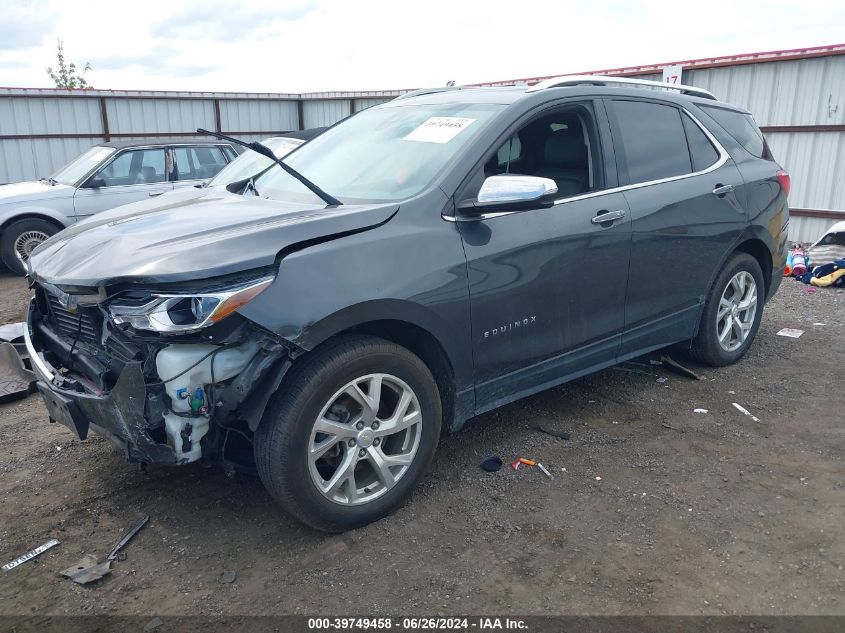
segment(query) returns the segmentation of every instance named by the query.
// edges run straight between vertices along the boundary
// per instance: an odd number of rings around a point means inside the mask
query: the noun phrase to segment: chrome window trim
[[[554,200],[553,206],[597,197],[610,194],[618,193],[664,183],[677,181],[710,173],[722,167],[730,159],[730,155],[706,127],[688,110],[681,106],[675,106],[685,114],[689,116],[696,125],[703,131],[705,135],[717,150],[719,157],[711,166],[699,171],[665,178],[626,185]],[[455,222],[462,221],[478,221],[495,218],[524,212],[522,211],[504,211],[463,218],[456,216],[442,216],[445,220]]]

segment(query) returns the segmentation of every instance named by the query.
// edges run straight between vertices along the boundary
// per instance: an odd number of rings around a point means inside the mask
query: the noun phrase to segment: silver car
[[[52,235],[77,221],[102,211],[162,194],[179,188],[192,186],[212,178],[238,155],[233,146],[225,142],[179,141],[163,140],[157,143],[121,142],[96,145],[69,163],[49,178],[0,186],[0,260],[16,274],[24,274],[24,264],[35,247]]]

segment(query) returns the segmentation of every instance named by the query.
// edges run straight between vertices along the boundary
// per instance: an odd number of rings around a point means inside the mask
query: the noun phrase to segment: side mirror
[[[95,189],[105,187],[107,186],[105,181],[103,178],[95,176],[87,180],[82,186],[84,188],[88,188]]]
[[[476,201],[465,201],[458,205],[460,209],[472,214],[480,214],[490,211],[506,210],[512,211],[551,206],[553,202],[553,197],[558,191],[556,183],[551,179],[533,176],[519,175],[496,175],[485,178]]]

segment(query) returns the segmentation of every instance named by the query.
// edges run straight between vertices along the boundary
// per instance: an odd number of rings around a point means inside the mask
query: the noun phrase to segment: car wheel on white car
[[[25,264],[34,249],[61,229],[51,222],[37,218],[25,218],[13,222],[4,229],[0,241],[0,258],[5,266],[18,275],[25,275]]]
[[[415,355],[399,345],[371,336],[345,336],[311,352],[294,366],[271,401],[255,436],[255,456],[259,474],[268,491],[289,513],[316,529],[336,533],[365,525],[390,513],[406,499],[432,460],[440,434],[441,406],[438,388],[427,366]]]

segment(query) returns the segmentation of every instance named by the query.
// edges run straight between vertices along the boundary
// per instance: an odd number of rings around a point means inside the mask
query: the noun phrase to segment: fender
[[[367,231],[312,245],[288,254],[281,261],[276,279],[269,288],[238,310],[240,314],[300,348],[309,351],[335,334],[375,321],[389,320],[409,324],[423,330],[436,339],[450,361],[458,390],[472,383],[472,358],[466,262],[460,237],[453,223],[444,222],[439,215],[441,205],[434,210],[427,204],[422,213],[406,207],[399,211],[400,218]]]
[[[4,228],[16,220],[25,218],[38,217],[51,220],[62,228],[65,228],[74,222],[76,218],[71,217],[52,208],[41,205],[18,205],[11,204],[7,205],[0,205],[0,225]]]
[[[748,225],[737,237],[723,255],[718,266],[714,270],[708,282],[706,292],[709,292],[715,282],[716,278],[722,270],[730,256],[735,252],[740,245],[755,238],[763,243],[771,254],[773,259],[772,278],[769,286],[770,290],[767,299],[771,297],[774,291],[780,283],[779,279],[776,280],[776,275],[779,269],[782,277],[783,264],[777,262],[779,251],[774,238],[769,231],[760,226],[754,225]],[[702,296],[701,304],[702,310],[707,296],[706,294]]]

